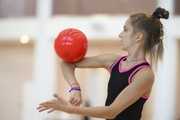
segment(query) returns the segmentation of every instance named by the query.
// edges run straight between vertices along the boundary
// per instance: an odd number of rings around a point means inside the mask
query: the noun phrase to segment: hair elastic
[[[152,15],[153,16],[157,18],[158,19],[160,19],[161,18],[158,12],[155,11]]]
[[[70,92],[74,90],[82,91],[81,90],[80,88],[70,88],[72,89],[68,91]]]
[[[72,86],[71,87],[73,87],[73,85],[75,85],[79,86],[79,84],[78,83],[74,83],[70,85]]]

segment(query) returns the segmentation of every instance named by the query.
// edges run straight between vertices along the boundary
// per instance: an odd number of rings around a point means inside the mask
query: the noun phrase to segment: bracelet
[[[73,87],[73,85],[81,86],[77,83],[73,83],[72,85],[71,83],[71,87]]]
[[[71,92],[72,90],[76,90],[81,91],[81,89],[79,88],[70,88],[72,89],[68,91]]]

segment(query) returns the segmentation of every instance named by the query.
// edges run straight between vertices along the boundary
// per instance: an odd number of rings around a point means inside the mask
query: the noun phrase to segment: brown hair
[[[145,13],[137,13],[130,15],[130,18],[131,24],[133,27],[133,33],[139,32],[139,31],[143,33],[145,36],[144,49],[149,60],[151,65],[156,69],[157,64],[158,60],[162,60],[163,56],[163,51],[164,53],[163,46],[163,35],[164,37],[163,25],[160,20],[161,18],[164,19],[168,19],[169,17],[169,12],[166,10],[160,7],[156,9],[152,15],[149,15]]]

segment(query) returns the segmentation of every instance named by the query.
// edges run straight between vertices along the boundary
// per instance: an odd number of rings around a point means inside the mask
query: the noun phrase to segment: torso
[[[108,94],[106,102],[106,105],[110,105],[115,99],[122,90],[129,85],[142,69],[142,68],[144,69],[148,68],[147,69],[151,68],[147,61],[143,61],[137,64],[133,65],[129,65],[125,64],[126,56],[124,56],[113,63],[110,70],[111,75],[110,78],[108,86]],[[148,97],[146,96],[142,96],[139,100],[127,108],[114,119],[115,120],[121,120],[123,118],[127,118],[124,120],[131,120],[132,117],[133,119],[134,120],[139,120],[141,116],[141,112],[144,104],[146,101]],[[148,93],[144,94],[147,95],[148,95]]]

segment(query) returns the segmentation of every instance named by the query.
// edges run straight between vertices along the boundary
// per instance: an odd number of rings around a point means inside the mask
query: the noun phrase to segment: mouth
[[[121,46],[123,43],[121,39],[120,42]]]

